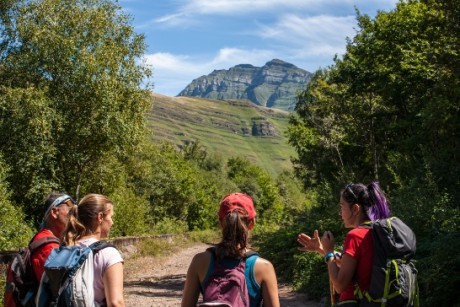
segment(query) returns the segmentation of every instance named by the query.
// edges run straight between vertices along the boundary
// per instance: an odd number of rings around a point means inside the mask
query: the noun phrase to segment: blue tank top
[[[255,307],[259,306],[262,300],[261,291],[261,287],[257,282],[254,275],[254,266],[256,261],[259,256],[256,254],[246,257],[245,275],[250,301],[250,307]],[[201,294],[203,292],[204,286],[210,275],[214,266],[215,257],[213,253],[211,253],[211,260],[205,277],[203,281],[200,285]],[[236,266],[240,260],[224,259],[223,265],[226,267],[232,267]]]

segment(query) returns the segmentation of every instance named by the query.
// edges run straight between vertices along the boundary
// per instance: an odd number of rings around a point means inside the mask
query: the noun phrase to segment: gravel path
[[[180,306],[183,286],[185,281],[186,273],[189,264],[193,256],[197,253],[205,250],[208,246],[204,244],[196,244],[167,257],[143,257],[126,260],[125,265],[124,289],[125,303],[127,307],[134,306],[138,307],[151,306],[159,306],[163,307],[174,306]],[[286,307],[318,307],[323,305],[316,302],[308,301],[305,295],[292,292],[287,286],[280,285],[280,298],[281,306]]]

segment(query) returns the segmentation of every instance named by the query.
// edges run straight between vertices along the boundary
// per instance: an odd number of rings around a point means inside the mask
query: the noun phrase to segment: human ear
[[[357,203],[356,203],[352,206],[352,210],[353,214],[359,214],[361,210],[361,206]]]
[[[97,219],[99,224],[103,221],[103,218],[104,216],[102,212],[99,212],[98,215]]]
[[[249,230],[253,230],[253,229],[255,225],[255,218],[251,220],[250,220],[248,224],[248,228]]]
[[[57,207],[55,207],[51,209],[50,215],[55,219],[57,219],[59,215],[59,208]]]

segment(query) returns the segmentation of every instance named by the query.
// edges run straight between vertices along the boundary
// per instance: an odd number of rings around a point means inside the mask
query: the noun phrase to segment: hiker
[[[113,214],[113,202],[106,196],[98,194],[88,194],[79,201],[78,206],[76,206],[70,211],[68,224],[64,232],[63,243],[70,246],[73,245],[88,246],[97,241],[108,238],[109,232],[113,224],[112,218]],[[99,305],[116,306],[124,306],[123,291],[123,260],[121,255],[117,249],[113,247],[108,247],[99,251],[94,257],[94,290],[95,300]]]
[[[44,217],[39,230],[34,236],[26,247],[22,248],[14,257],[7,267],[5,284],[4,301],[5,306],[13,307],[16,306],[35,306],[34,301],[37,295],[41,278],[44,273],[44,265],[52,250],[60,245],[60,238],[67,223],[69,210],[74,206],[75,202],[70,196],[66,194],[53,192],[47,196],[44,205]]]
[[[75,206],[75,201],[69,195],[61,193],[52,192],[47,197],[44,204],[44,212],[45,212],[41,228],[31,241],[36,241],[45,237],[52,237],[60,239],[67,224],[69,211]],[[59,246],[59,243],[55,242],[50,242],[37,249],[31,256],[31,262],[37,281],[37,290],[38,288],[38,282],[40,281],[44,271],[44,263],[53,249]]]
[[[208,249],[205,251],[195,255],[190,264],[188,270],[182,300],[182,307],[196,307],[200,293],[206,293],[207,289],[205,285],[209,285],[209,278],[213,275],[213,271],[218,264],[230,269],[245,263],[243,283],[245,281],[247,289],[240,289],[244,292],[247,291],[250,304],[244,306],[258,307],[262,299],[265,307],[276,307],[280,306],[278,294],[278,288],[276,274],[273,265],[267,260],[260,257],[255,253],[250,251],[248,242],[249,232],[254,228],[256,214],[252,198],[249,195],[241,193],[233,193],[226,196],[222,199],[218,213],[219,222],[222,229],[222,238],[215,248]]]
[[[378,183],[374,182],[366,186],[362,183],[354,184],[348,184],[340,193],[340,215],[346,228],[351,228],[345,238],[343,253],[334,252],[334,237],[330,231],[326,231],[320,240],[317,229],[315,230],[312,237],[302,233],[298,235],[298,241],[302,246],[300,250],[308,252],[316,252],[323,256],[328,268],[329,278],[335,292],[339,293],[339,304],[342,306],[358,306],[358,301],[354,293],[355,290],[354,279],[356,275],[358,285],[361,290],[366,291],[369,289],[373,262],[373,239],[370,227],[361,227],[366,224],[379,219],[384,219],[389,217],[389,207],[385,196]],[[332,290],[331,298],[335,295]],[[344,305],[348,303],[351,305]]]

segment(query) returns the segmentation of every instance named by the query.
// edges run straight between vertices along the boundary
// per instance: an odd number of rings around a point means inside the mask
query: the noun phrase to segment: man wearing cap
[[[32,241],[35,241],[47,237],[60,239],[68,220],[68,214],[71,208],[75,205],[75,201],[67,194],[53,192],[48,195],[44,205],[44,212],[45,210],[44,218],[39,231],[33,238]],[[31,256],[32,265],[35,275],[37,281],[40,281],[44,271],[44,263],[53,249],[59,247],[59,240],[50,240],[50,242],[43,245],[36,250]]]

